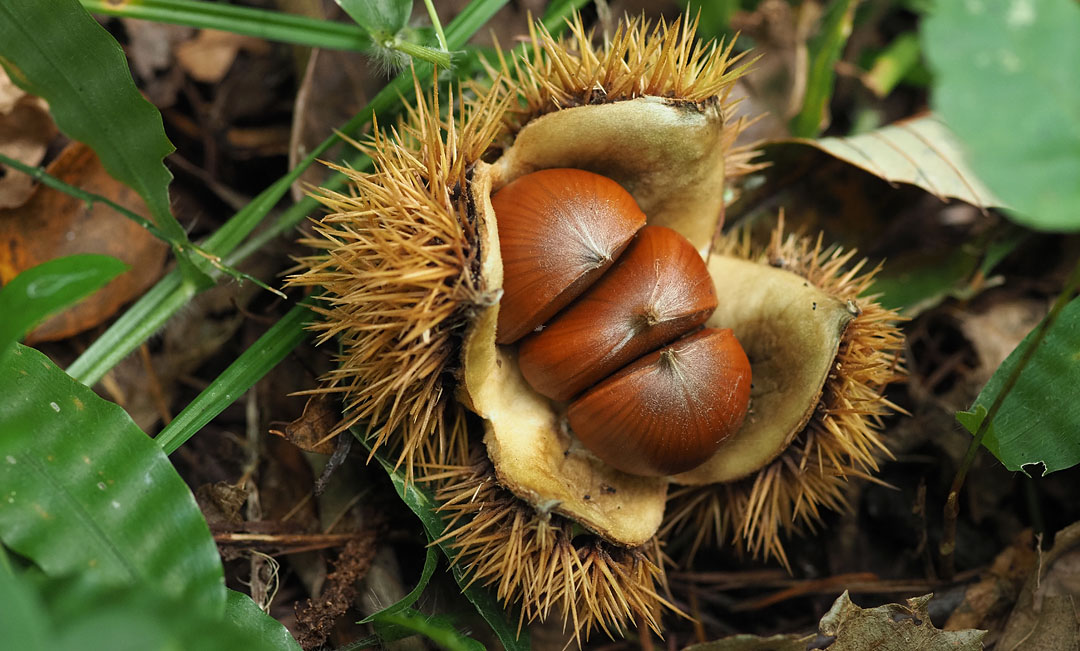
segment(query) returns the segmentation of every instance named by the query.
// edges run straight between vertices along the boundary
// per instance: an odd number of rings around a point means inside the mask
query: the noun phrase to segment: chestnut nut
[[[491,200],[497,217],[504,270],[504,292],[498,317],[497,344],[519,343],[519,367],[525,380],[540,394],[557,401],[571,401],[567,413],[569,425],[583,445],[610,466],[631,474],[658,476],[682,473],[704,463],[741,425],[748,407],[751,371],[747,357],[730,329],[708,329],[684,336],[701,326],[717,307],[716,289],[704,261],[688,240],[670,228],[645,225],[646,218],[631,195],[617,183],[598,174],[576,169],[547,169],[522,176],[495,193]]]

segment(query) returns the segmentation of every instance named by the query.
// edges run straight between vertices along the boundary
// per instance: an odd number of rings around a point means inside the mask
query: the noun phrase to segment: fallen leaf
[[[944,631],[933,626],[926,608],[933,594],[908,599],[906,605],[888,604],[873,609],[863,609],[851,602],[849,594],[845,591],[822,618],[819,627],[820,635],[836,640],[825,648],[831,651],[863,651],[871,648],[877,651],[909,651],[915,649],[922,651],[974,651],[983,649],[982,641],[987,632],[982,630]]]
[[[0,67],[0,153],[28,165],[37,166],[44,158],[48,146],[56,136],[58,132],[45,102],[39,98],[27,95],[10,81],[5,72]],[[23,205],[33,192],[36,183],[31,176],[0,166],[0,208],[10,208]]]
[[[183,42],[176,46],[174,53],[180,66],[195,80],[207,83],[216,83],[221,81],[232,65],[238,53],[242,50],[246,50],[257,53],[266,53],[270,47],[266,41],[253,37],[204,28],[194,39]]]
[[[974,348],[979,360],[979,365],[970,377],[971,383],[978,386],[984,385],[1008,356],[1046,315],[1050,307],[1046,301],[1020,297],[991,302],[982,312],[963,311],[957,315],[961,329]]]
[[[953,612],[944,626],[944,630],[959,630],[973,628],[982,628],[999,633],[1003,630],[1005,618],[1014,605],[1027,578],[1036,565],[1036,554],[1031,530],[1024,530],[1012,544],[999,553],[988,570],[981,576],[979,581],[967,587],[962,601]]]
[[[765,638],[751,635],[738,635],[688,647],[684,651],[804,651],[809,648],[833,651],[963,651],[981,650],[986,631],[980,630],[944,631],[933,626],[926,608],[933,594],[908,599],[906,605],[888,604],[873,609],[863,609],[853,603],[846,590],[821,619],[817,635],[779,635]]]
[[[828,137],[815,140],[797,139],[786,141],[797,145],[811,146],[867,171],[891,183],[903,183],[918,186],[941,200],[958,199],[982,209],[1004,206],[1002,202],[991,193],[968,167],[956,137],[936,116],[926,114],[851,137]]]
[[[167,247],[139,225],[104,204],[90,204],[39,184],[29,200],[19,207],[0,210],[0,282],[7,282],[21,271],[53,258],[79,253],[101,253],[117,257],[131,266],[131,270],[119,276],[90,298],[44,322],[27,337],[27,343],[61,339],[95,326],[106,320],[122,305],[138,295],[156,280],[165,261]],[[109,176],[92,150],[79,142],[71,142],[47,168],[47,172],[69,184],[103,196],[139,214],[148,214],[145,205],[134,191]]]
[[[1036,571],[1032,572],[1010,617],[1001,640],[995,648],[1005,651],[1020,649],[1037,649],[1041,651],[1075,651],[1080,649],[1080,523],[1074,523],[1057,533],[1053,548],[1041,558]]]
[[[271,429],[270,432],[286,439],[298,447],[306,451],[329,455],[335,452],[336,442],[326,437],[340,421],[340,410],[334,399],[327,394],[317,394],[309,398],[300,417],[284,426],[282,430]]]

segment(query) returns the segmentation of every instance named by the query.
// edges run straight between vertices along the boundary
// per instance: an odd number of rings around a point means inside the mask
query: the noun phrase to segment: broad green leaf
[[[227,590],[225,612],[225,621],[234,629],[245,634],[250,644],[258,644],[259,648],[274,649],[282,651],[300,651],[301,647],[284,626],[278,621],[262,611],[248,595],[232,590]]]
[[[9,568],[0,570],[0,595],[4,604],[0,609],[0,639],[9,648],[24,651],[47,651],[53,648],[49,643],[50,624],[43,605],[31,586],[20,576]]]
[[[412,609],[406,609],[393,613],[381,613],[374,616],[376,632],[383,641],[387,642],[403,638],[416,633],[423,635],[448,651],[483,651],[485,647],[476,640],[458,632],[452,621],[445,617],[431,617]]]
[[[208,280],[198,261],[190,260],[184,246],[188,241],[186,233],[170,212],[168,189],[172,177],[162,160],[175,149],[165,134],[160,114],[140,93],[132,80],[125,55],[119,45],[76,0],[51,0],[47,2],[0,2],[0,63],[14,82],[29,92],[47,100],[57,125],[70,138],[85,143],[93,149],[110,175],[132,188],[144,199],[159,229],[170,239],[189,278],[205,284]]]
[[[39,594],[43,596],[51,619],[50,636],[52,649],[78,649],[82,651],[144,651],[148,649],[172,650],[225,651],[240,649],[247,651],[295,651],[299,646],[289,647],[266,639],[246,626],[238,626],[221,612],[209,612],[199,601],[161,593],[155,585],[141,583],[108,586],[88,581],[84,575],[57,579],[45,579],[37,582]]]
[[[1080,4],[1073,0],[965,0],[938,2],[922,29],[923,48],[936,75],[931,104],[964,143],[970,165],[1015,214],[1010,215],[1018,222],[1038,230],[1080,230],[1080,86],[1076,72],[1080,61]]]
[[[833,0],[824,14],[818,35],[809,43],[809,68],[807,72],[806,90],[801,110],[791,121],[791,133],[798,137],[811,137],[818,134],[826,118],[835,82],[835,65],[839,60],[852,29],[855,10],[859,0]]]
[[[413,0],[335,0],[338,5],[359,25],[372,34],[382,33],[388,35],[395,35],[406,27],[412,8]]]
[[[465,595],[492,628],[507,651],[527,651],[530,647],[530,638],[527,630],[523,630],[519,638],[515,625],[511,624],[503,607],[489,590],[475,585],[468,587],[468,577],[458,565],[451,565],[451,571]],[[420,521],[429,539],[434,541],[443,535],[445,524],[442,517],[438,512],[439,503],[429,491],[414,482],[406,482],[404,475],[377,453],[371,454],[388,474],[399,496]],[[454,556],[452,540],[439,545],[447,558],[452,560]],[[351,431],[361,443],[367,446],[362,430],[355,428]]]
[[[226,601],[221,561],[207,525],[191,493],[160,448],[137,427],[120,407],[104,400],[57,368],[45,355],[31,348],[17,345],[0,358],[0,465],[0,541],[35,564],[48,576],[84,575],[97,584],[145,584],[157,586],[164,594],[205,605],[209,613],[222,613]]]
[[[1080,400],[1076,399],[1076,389],[1080,384],[1080,299],[1073,299],[1063,310],[1021,373],[1016,384],[1008,394],[985,435],[983,443],[1008,469],[1028,473],[1027,464],[1041,464],[1046,474],[1071,467],[1080,462]],[[958,412],[957,419],[972,435],[976,432],[1008,377],[1031,342],[1036,329],[1028,335],[1000,366],[967,412]]]
[[[0,353],[6,350],[35,325],[50,315],[74,304],[99,289],[128,268],[123,262],[110,256],[91,254],[84,254],[55,259],[22,272],[0,290]]]

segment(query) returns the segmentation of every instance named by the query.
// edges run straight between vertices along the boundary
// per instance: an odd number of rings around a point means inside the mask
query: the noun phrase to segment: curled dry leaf
[[[20,207],[0,210],[0,240],[4,245],[0,250],[0,282],[7,282],[21,271],[53,258],[79,253],[99,253],[117,257],[132,267],[85,301],[49,319],[28,335],[27,343],[61,339],[98,325],[110,317],[120,306],[140,294],[156,280],[165,261],[167,247],[138,224],[105,205],[89,204],[46,186],[38,186],[29,200]],[[134,191],[108,175],[93,151],[81,143],[73,142],[47,167],[47,172],[69,184],[103,196],[139,214],[147,214],[146,206]]]
[[[326,394],[317,394],[309,398],[300,417],[293,421],[284,425],[281,430],[271,429],[270,433],[280,436],[305,451],[329,455],[334,453],[336,446],[332,433],[340,420],[339,406],[333,398]]]

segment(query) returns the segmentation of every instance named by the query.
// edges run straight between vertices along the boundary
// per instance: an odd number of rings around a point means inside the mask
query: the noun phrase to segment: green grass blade
[[[367,51],[371,46],[371,40],[367,32],[356,25],[323,20],[304,16],[233,5],[222,2],[205,2],[190,0],[139,0],[124,2],[109,0],[81,0],[84,7],[94,13],[220,30],[298,45],[342,50]]]
[[[214,540],[191,492],[158,446],[141,431],[120,407],[105,400],[61,371],[41,352],[18,345],[0,358],[0,460],[0,538],[6,546],[36,564],[48,576],[81,575],[94,584],[152,584],[169,596],[204,605],[209,613],[222,613],[225,605],[223,570]]]
[[[1080,62],[1080,4],[1072,0],[1013,1],[1009,0],[983,0],[958,2],[938,1],[920,31],[926,57],[935,74],[930,103],[965,145],[969,165],[995,194],[1017,213],[1009,216],[1027,227],[1044,230],[1080,231],[1080,84],[1077,79],[1077,66]]]
[[[394,613],[381,613],[375,616],[375,630],[384,643],[408,637],[413,634],[421,634],[436,643],[439,647],[448,651],[484,651],[484,646],[476,640],[460,633],[451,621],[445,617],[431,617],[412,609],[407,609]]]
[[[107,329],[68,369],[70,374],[86,384],[93,384],[162,326],[197,293],[196,288],[183,282],[179,274],[175,271],[164,278],[131,308]],[[284,195],[295,180],[332,146],[340,142],[340,136],[335,133],[310,152],[294,169],[266,189],[203,243],[203,247],[209,252],[226,258],[227,264],[236,264],[278,235],[292,228],[318,207],[315,200],[306,198],[287,209],[272,226],[234,255],[230,255]],[[338,131],[347,134],[354,133],[370,123],[374,114],[385,115],[398,106],[400,99],[413,97],[412,74],[404,74],[397,77],[373,98],[371,102]],[[505,4],[508,0],[474,0],[447,26],[446,35],[451,48],[459,48]],[[337,175],[325,185],[332,188],[344,186],[344,176]],[[358,169],[366,169],[370,162],[366,157],[360,157],[352,163]],[[561,21],[561,16],[552,14],[552,22]],[[422,83],[431,78],[420,77]]]
[[[58,127],[68,136],[86,144],[93,149],[110,175],[132,188],[144,199],[157,226],[170,241],[188,277],[194,282],[204,283],[209,280],[198,261],[188,256],[184,247],[188,241],[186,233],[171,213],[168,190],[172,177],[162,160],[175,149],[165,134],[160,113],[139,92],[132,79],[124,53],[116,41],[74,0],[53,0],[49,2],[0,3],[0,62],[14,82],[29,92],[47,100]]]
[[[806,91],[801,110],[790,123],[792,135],[798,137],[812,137],[818,134],[829,107],[835,80],[835,65],[839,60],[852,29],[854,15],[858,0],[834,0],[825,13],[819,33],[811,42],[809,48],[809,69],[807,74]]]
[[[35,325],[50,315],[72,305],[101,288],[113,278],[128,269],[128,265],[117,259],[106,255],[84,254],[60,258],[45,262],[21,273],[0,289],[0,354],[7,350]]]
[[[232,590],[228,590],[225,611],[225,619],[233,629],[243,632],[255,648],[275,649],[281,651],[300,651],[301,647],[284,626],[278,621],[262,611],[248,595]]]
[[[359,623],[368,623],[381,616],[390,615],[402,612],[411,607],[419,598],[428,584],[437,566],[438,552],[435,547],[429,546],[426,551],[424,567],[419,581],[412,591],[397,602],[364,619]]]
[[[506,611],[490,591],[477,585],[468,586],[468,579],[464,571],[457,565],[452,565],[451,570],[455,579],[462,588],[465,595],[491,627],[507,651],[526,651],[531,647],[528,630],[523,630],[519,638],[516,627],[511,624]],[[417,517],[430,540],[435,540],[443,535],[445,524],[443,518],[438,512],[439,503],[430,491],[414,482],[406,482],[404,475],[380,455],[376,453],[372,455],[388,474],[400,498]],[[449,560],[454,558],[454,553],[451,540],[438,545]],[[366,448],[363,432],[355,428],[351,431]]]
[[[305,304],[295,306],[265,333],[190,403],[159,434],[155,440],[169,455],[237,399],[295,348],[305,336],[304,324],[312,319],[312,312]]]
[[[161,328],[171,315],[182,309],[197,292],[195,286],[184,282],[178,270],[167,275],[139,299],[104,332],[91,345],[67,370],[69,375],[84,384],[91,385],[95,383],[132,351],[148,339]]]

